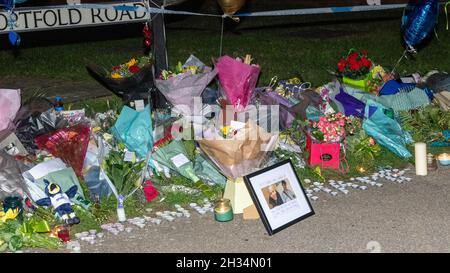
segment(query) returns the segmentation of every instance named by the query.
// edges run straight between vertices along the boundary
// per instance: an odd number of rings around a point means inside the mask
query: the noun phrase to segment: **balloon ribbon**
[[[450,2],[450,1],[446,2],[444,9],[446,17],[446,30],[449,30],[449,24],[448,17],[447,6],[448,4],[449,6]]]

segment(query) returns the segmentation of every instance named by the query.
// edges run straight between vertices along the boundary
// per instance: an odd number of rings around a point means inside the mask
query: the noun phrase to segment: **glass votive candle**
[[[233,212],[230,201],[229,199],[222,199],[224,198],[217,200],[214,211],[215,219],[215,220],[221,222],[225,222],[233,220]]]

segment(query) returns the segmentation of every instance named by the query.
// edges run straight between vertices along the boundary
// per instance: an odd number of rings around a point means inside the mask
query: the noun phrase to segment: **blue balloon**
[[[0,0],[0,7],[2,6],[6,8],[8,10],[12,9],[14,5],[15,1],[13,0]]]
[[[411,1],[405,9],[402,20],[402,26],[403,38],[409,50],[414,50],[415,47],[423,42],[432,32],[437,23],[439,11],[439,0],[420,0],[416,3],[412,5]]]
[[[8,36],[9,38],[10,43],[14,46],[18,46],[20,44],[21,40],[20,35],[18,33],[14,32],[10,32]]]

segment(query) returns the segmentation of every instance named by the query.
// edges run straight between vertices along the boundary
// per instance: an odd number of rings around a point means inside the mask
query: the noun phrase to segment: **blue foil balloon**
[[[10,43],[14,46],[16,46],[20,45],[21,39],[19,34],[15,32],[10,32],[8,36],[9,38]]]
[[[439,0],[420,0],[415,4],[409,4],[405,9],[404,14],[402,20],[402,26],[403,38],[409,50],[414,50],[415,47],[421,43],[430,35],[434,28],[437,23],[439,11]]]

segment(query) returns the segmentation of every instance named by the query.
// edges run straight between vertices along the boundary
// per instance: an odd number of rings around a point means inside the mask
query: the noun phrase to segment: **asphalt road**
[[[407,172],[412,181],[401,184],[385,181],[383,188],[371,187],[367,190],[350,190],[350,194],[333,197],[325,193],[320,193],[318,200],[312,203],[317,214],[272,236],[268,236],[260,220],[244,220],[238,215],[232,222],[222,223],[214,221],[212,213],[202,216],[193,211],[190,219],[178,219],[173,222],[164,222],[160,225],[149,224],[143,229],[136,228],[130,233],[123,232],[118,235],[106,234],[102,241],[92,245],[81,241],[81,252],[196,252],[351,252],[450,252],[450,178],[450,167],[442,168],[424,177],[416,177],[411,170]]]

